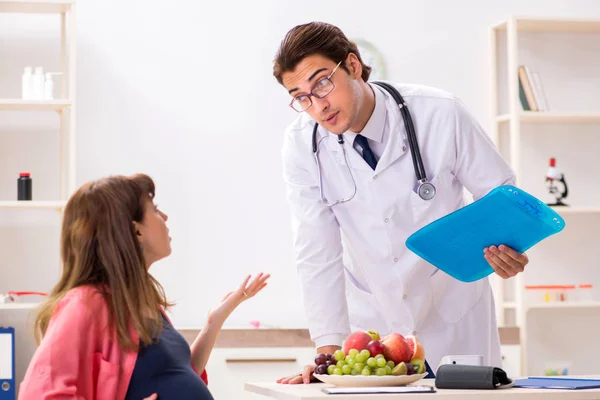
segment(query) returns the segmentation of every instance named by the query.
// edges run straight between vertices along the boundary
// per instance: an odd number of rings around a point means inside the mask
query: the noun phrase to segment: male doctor
[[[463,187],[479,199],[499,185],[516,183],[514,173],[462,102],[449,93],[429,87],[393,83],[410,111],[427,180],[436,188],[421,196],[401,110],[388,91],[368,81],[370,68],[363,63],[356,46],[337,27],[324,23],[309,23],[292,28],[282,42],[274,60],[274,75],[291,96],[290,106],[300,114],[286,131],[282,155],[291,213],[298,272],[300,277],[310,333],[318,352],[333,353],[351,331],[374,329],[382,335],[392,332],[416,336],[425,348],[427,361],[434,372],[444,355],[481,354],[485,365],[501,366],[500,345],[492,291],[488,279],[464,284],[419,258],[405,247],[405,240],[419,228],[466,205]],[[509,278],[524,270],[529,258],[501,244],[482,250],[482,255],[501,278]],[[282,383],[310,383],[313,366],[306,366],[301,374],[277,380]],[[312,134],[317,123],[316,139],[318,163],[314,156]]]

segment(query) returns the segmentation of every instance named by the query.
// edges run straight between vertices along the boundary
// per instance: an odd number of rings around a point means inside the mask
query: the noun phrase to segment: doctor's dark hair
[[[51,318],[65,295],[72,289],[83,286],[91,286],[97,291],[94,295],[102,296],[108,308],[109,326],[123,350],[137,350],[139,345],[132,340],[129,327],[134,328],[143,344],[150,345],[154,335],[162,329],[161,305],[165,310],[171,306],[160,283],[148,272],[143,252],[134,223],[143,221],[147,204],[155,197],[155,185],[151,178],[143,173],[130,176],[113,176],[86,183],[73,194],[66,205],[62,222],[61,245],[62,275],[38,314],[34,327],[36,340],[40,343],[48,328]]]
[[[348,39],[342,31],[337,26],[322,22],[312,22],[306,24],[298,25],[289,31],[281,43],[274,60],[273,74],[279,83],[282,84],[282,75],[286,72],[293,71],[300,62],[305,58],[316,54],[321,55],[331,60],[336,64],[346,58],[348,54],[353,53],[356,55],[362,66],[362,78],[365,82],[368,81],[372,68],[364,64],[360,55],[356,44]],[[349,72],[343,62],[340,67]]]

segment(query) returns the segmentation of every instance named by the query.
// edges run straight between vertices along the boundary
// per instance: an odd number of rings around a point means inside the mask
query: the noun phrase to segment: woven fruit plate
[[[351,375],[339,375],[317,374],[313,374],[316,378],[325,383],[334,385],[334,386],[357,387],[390,386],[404,386],[419,381],[429,374],[426,372],[422,374],[404,375],[393,376],[395,375],[375,376]]]

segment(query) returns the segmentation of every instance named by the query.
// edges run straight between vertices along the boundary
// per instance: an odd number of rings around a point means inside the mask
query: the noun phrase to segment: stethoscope
[[[432,183],[428,182],[422,160],[418,145],[414,126],[407,106],[399,92],[394,87],[387,83],[383,82],[371,82],[377,85],[388,91],[400,108],[408,138],[409,145],[416,177],[419,184],[417,191],[419,196],[424,200],[430,200],[434,198],[436,193],[436,188]],[[339,200],[331,203],[324,197],[322,176],[318,153],[320,141],[317,144],[317,137],[318,123],[316,123],[313,129],[312,138],[312,144],[313,154],[316,161],[319,178],[320,197],[324,204],[331,207],[351,200],[356,194],[357,187],[348,162],[344,145],[344,136],[340,134],[337,139],[342,149],[344,159],[350,175],[353,185],[353,193],[347,198]]]

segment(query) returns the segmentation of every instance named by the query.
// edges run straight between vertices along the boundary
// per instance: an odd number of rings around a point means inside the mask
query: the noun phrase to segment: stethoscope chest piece
[[[423,182],[419,184],[418,191],[419,196],[424,200],[430,200],[434,198],[436,193],[436,189],[434,185],[432,183],[428,182]]]

